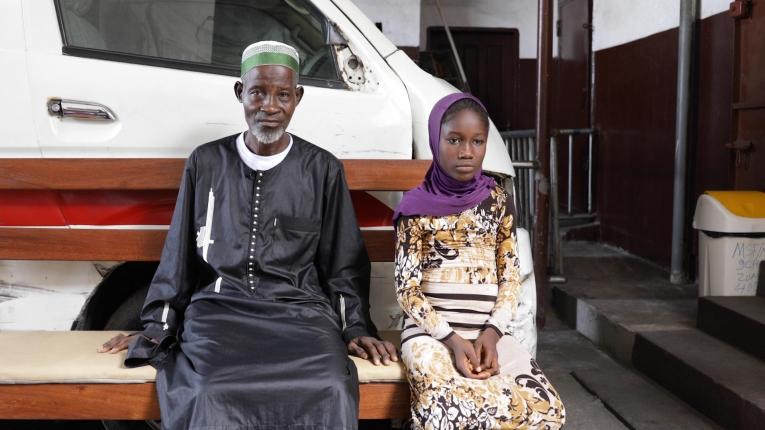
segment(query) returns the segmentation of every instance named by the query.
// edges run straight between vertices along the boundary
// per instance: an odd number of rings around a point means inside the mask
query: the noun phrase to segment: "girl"
[[[397,235],[395,274],[397,298],[406,315],[402,337],[402,353],[412,393],[411,408],[413,429],[559,429],[565,421],[564,407],[558,395],[532,357],[507,331],[516,309],[520,284],[512,197],[481,170],[489,129],[489,118],[483,105],[472,95],[459,93],[444,97],[434,106],[429,119],[429,131],[433,162],[422,185],[405,194],[394,216]]]

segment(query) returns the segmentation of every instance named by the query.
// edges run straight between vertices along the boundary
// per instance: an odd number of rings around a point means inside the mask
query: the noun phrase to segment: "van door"
[[[0,63],[3,69],[0,81],[0,92],[3,96],[3,102],[0,106],[0,157],[39,157],[40,152],[35,139],[33,123],[29,114],[31,106],[29,98],[29,89],[27,77],[27,66],[25,58],[25,48],[21,4],[17,2],[0,2]]]
[[[301,84],[307,89],[289,130],[343,158],[411,158],[411,117],[406,90],[390,69],[378,66],[383,60],[369,57],[375,53],[329,0],[198,1],[168,0],[56,0],[52,2],[27,1],[23,3],[27,41],[31,102],[37,135],[44,157],[186,157],[195,146],[246,129],[242,108],[234,96],[233,86],[238,78],[241,51],[250,43],[261,40],[278,40],[295,46],[301,54]],[[348,46],[332,46],[325,43],[332,19],[348,39]]]

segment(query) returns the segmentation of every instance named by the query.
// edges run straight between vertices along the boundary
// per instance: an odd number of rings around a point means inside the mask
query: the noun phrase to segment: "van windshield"
[[[134,56],[148,57],[187,63],[195,63],[238,71],[242,50],[251,43],[262,40],[276,40],[294,46],[300,54],[302,76],[320,79],[338,80],[338,72],[329,46],[325,44],[326,19],[305,0],[57,0],[66,46]]]

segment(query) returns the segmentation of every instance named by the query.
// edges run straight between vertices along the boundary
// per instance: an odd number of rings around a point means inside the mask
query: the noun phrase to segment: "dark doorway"
[[[519,122],[517,101],[519,60],[519,38],[517,29],[473,28],[456,27],[450,29],[466,75],[471,92],[484,103],[495,125],[501,130],[511,129]],[[449,43],[443,27],[429,27],[427,34],[427,46],[428,50],[425,54],[430,57],[451,60],[452,56]],[[442,73],[435,69],[429,71],[452,82],[455,86],[460,87],[456,67],[441,67]]]
[[[749,16],[736,19],[735,30],[734,67],[733,134],[731,141],[727,146],[733,151],[731,166],[731,174],[734,189],[765,191],[765,36],[765,1],[749,2]]]
[[[558,47],[554,85],[552,121],[554,129],[576,129],[589,128],[591,123],[591,60],[592,56],[591,33],[592,0],[558,0],[559,18],[557,23]],[[561,213],[578,213],[587,212],[588,173],[588,136],[572,136],[571,141],[571,199],[572,207],[568,209],[569,136],[558,137],[559,173],[560,183],[559,200]]]

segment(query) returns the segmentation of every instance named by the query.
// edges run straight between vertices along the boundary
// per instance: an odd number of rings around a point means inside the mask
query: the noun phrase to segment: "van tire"
[[[142,325],[140,319],[140,313],[142,308],[149,288],[149,284],[138,289],[128,296],[113,312],[102,329],[105,330],[121,330],[138,331],[142,330]]]
[[[82,308],[79,315],[72,325],[72,330],[126,330],[130,329],[137,330],[141,329],[140,323],[137,324],[145,296],[158,264],[154,262],[126,262],[112,267],[88,298]]]

